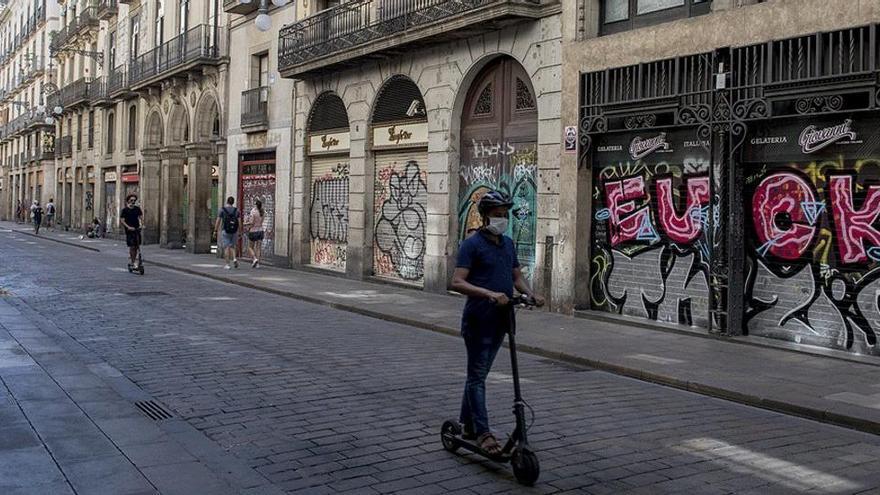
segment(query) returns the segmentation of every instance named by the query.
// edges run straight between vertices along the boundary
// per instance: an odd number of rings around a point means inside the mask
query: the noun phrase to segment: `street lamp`
[[[258,10],[258,14],[255,20],[255,24],[258,30],[264,32],[271,29],[271,19],[268,13],[268,6],[269,0],[259,0],[260,4]],[[272,4],[277,7],[282,7],[286,5],[289,0],[271,0]],[[246,5],[250,4],[253,0],[239,0],[240,4]]]

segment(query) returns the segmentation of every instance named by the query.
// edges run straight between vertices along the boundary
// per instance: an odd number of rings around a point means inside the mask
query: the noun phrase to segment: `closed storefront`
[[[263,252],[267,255],[274,253],[275,190],[276,186],[275,165],[275,150],[263,152],[244,154],[240,155],[239,164],[240,178],[238,203],[243,215],[247,215],[255,205],[255,201],[259,199],[263,203],[264,215],[263,225],[264,237],[262,246]]]
[[[374,175],[373,272],[375,276],[420,285],[424,283],[424,264],[427,241],[427,215],[428,125],[425,119],[424,102],[418,87],[409,79],[401,76],[390,79],[379,93],[372,121],[370,137],[375,162]]]
[[[309,122],[308,149],[309,161],[309,200],[307,205],[309,232],[309,263],[316,267],[342,271],[346,270],[349,227],[349,161],[350,139],[347,114],[341,100],[334,93],[324,93],[317,100],[312,110]]]
[[[379,151],[375,153],[374,213],[374,275],[396,279],[419,284],[423,282],[427,219],[427,148],[413,148]],[[424,128],[422,135],[427,139],[426,124],[421,124]],[[377,129],[378,136],[384,136],[381,129]]]
[[[537,217],[537,160],[538,110],[530,78],[520,64],[511,57],[500,57],[481,71],[469,89],[462,117],[458,210],[458,239],[463,240],[471,230],[481,227],[481,219],[476,206],[483,194],[490,190],[498,190],[509,196],[514,201],[507,235],[513,239],[524,274],[531,279],[534,272]]]
[[[123,187],[123,192],[122,197],[123,199],[129,195],[134,194],[140,196],[139,191],[139,174],[137,165],[128,165],[123,166],[121,180]]]
[[[745,322],[747,334],[795,341],[799,343],[878,354],[876,332],[880,331],[880,312],[877,295],[880,290],[880,130],[880,115],[864,113],[840,113],[835,115],[809,116],[754,124],[743,150],[746,277]]]
[[[120,206],[117,198],[118,176],[116,170],[108,170],[103,173],[103,199],[104,203],[103,214],[103,221],[106,229],[107,235],[115,235],[119,233],[118,216],[120,210]]]

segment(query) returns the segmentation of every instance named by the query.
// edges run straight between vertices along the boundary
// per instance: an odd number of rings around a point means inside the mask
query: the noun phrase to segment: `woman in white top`
[[[264,218],[264,212],[262,203],[259,199],[255,201],[255,206],[250,212],[244,224],[246,234],[248,243],[248,251],[252,258],[252,268],[258,268],[261,259],[262,243],[264,236],[263,224]]]

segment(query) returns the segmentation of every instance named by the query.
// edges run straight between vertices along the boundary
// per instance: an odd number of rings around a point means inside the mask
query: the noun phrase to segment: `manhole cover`
[[[123,294],[133,297],[141,297],[162,296],[166,296],[171,294],[160,291],[141,291],[139,292],[126,292]]]

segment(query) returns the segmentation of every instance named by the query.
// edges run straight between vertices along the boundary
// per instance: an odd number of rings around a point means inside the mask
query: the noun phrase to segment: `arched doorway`
[[[468,90],[462,112],[461,132],[458,215],[459,221],[459,238],[464,240],[469,230],[481,226],[476,204],[485,192],[491,189],[501,190],[513,198],[514,202],[508,234],[514,241],[524,274],[530,279],[534,271],[537,212],[537,150],[538,116],[535,94],[529,76],[518,62],[509,57],[499,57],[481,70]]]
[[[394,76],[386,82],[378,94],[371,121],[372,149],[374,153],[374,226],[373,271],[376,276],[422,285],[424,281],[424,261],[427,243],[427,195],[428,127],[424,101],[420,90],[412,80],[404,76]]]
[[[320,95],[314,104],[307,124],[310,192],[309,211],[310,264],[318,267],[344,271],[346,267],[349,220],[349,174],[350,140],[348,115],[343,100],[334,93],[327,92]]]

